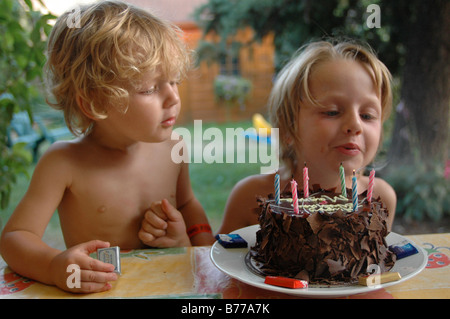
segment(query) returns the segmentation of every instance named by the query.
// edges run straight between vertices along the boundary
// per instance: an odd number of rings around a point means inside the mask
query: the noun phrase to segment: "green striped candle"
[[[342,164],[343,163],[341,163],[339,171],[340,175],[341,185],[341,190],[342,196],[347,197],[346,187],[345,178],[345,173],[344,168]]]

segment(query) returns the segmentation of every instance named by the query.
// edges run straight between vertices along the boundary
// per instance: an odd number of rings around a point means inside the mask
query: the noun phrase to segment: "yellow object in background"
[[[259,129],[266,129],[267,131],[266,130],[268,137],[271,133],[271,127],[272,127],[270,123],[266,121],[262,115],[258,113],[257,113],[253,115],[252,119],[254,128],[259,132]]]

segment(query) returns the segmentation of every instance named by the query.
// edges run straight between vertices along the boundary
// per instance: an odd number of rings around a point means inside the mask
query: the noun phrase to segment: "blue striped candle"
[[[276,174],[275,175],[275,202],[278,206],[280,203],[280,177],[278,173]]]
[[[353,211],[356,212],[357,210],[358,202],[357,185],[357,180],[355,174],[355,170],[353,170],[352,185],[352,197]]]

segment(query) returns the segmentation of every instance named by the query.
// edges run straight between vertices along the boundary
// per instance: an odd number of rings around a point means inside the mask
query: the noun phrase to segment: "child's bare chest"
[[[141,210],[148,208],[153,201],[157,201],[166,198],[172,201],[175,200],[177,180],[179,171],[175,165],[162,165],[147,163],[130,165],[105,165],[90,172],[86,172],[75,178],[70,190],[73,195],[80,201],[96,206],[102,207],[111,206],[123,209]]]
[[[76,243],[83,242],[94,238],[98,238],[129,247],[136,247],[139,243],[137,235],[145,211],[149,209],[152,202],[167,199],[176,207],[176,188],[179,171],[176,165],[159,165],[106,165],[92,169],[86,168],[74,177],[72,185],[67,189],[61,202],[59,209],[61,224],[68,233],[78,234],[66,239],[66,241]]]

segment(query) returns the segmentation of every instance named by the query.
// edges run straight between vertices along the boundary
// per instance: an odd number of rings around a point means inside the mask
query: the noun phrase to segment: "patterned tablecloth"
[[[189,247],[185,248],[153,249],[141,250],[121,251],[122,274],[118,280],[113,283],[113,289],[107,292],[82,295],[67,293],[55,287],[42,284],[22,277],[15,273],[0,259],[0,298],[154,298],[216,298],[231,299],[244,298],[248,299],[259,298],[297,298],[294,296],[254,287],[231,278],[217,269],[210,260],[210,247]],[[426,250],[428,254],[428,264],[423,271],[411,279],[389,287],[367,293],[348,296],[344,298],[368,298],[372,299],[383,298],[441,298],[450,299],[450,233],[404,236]]]

